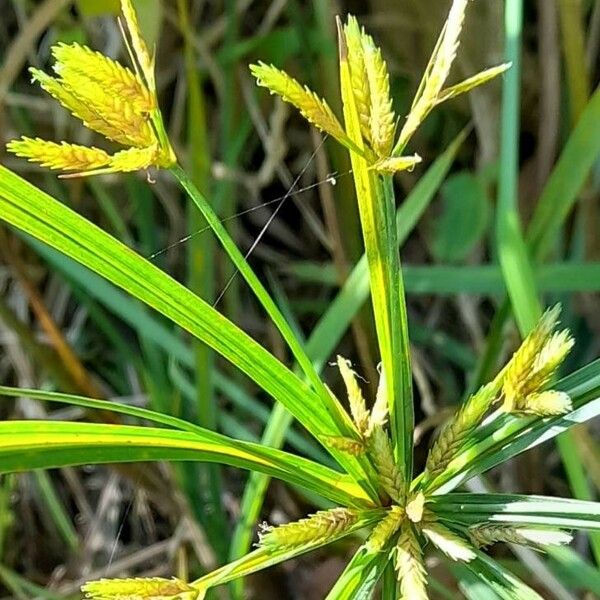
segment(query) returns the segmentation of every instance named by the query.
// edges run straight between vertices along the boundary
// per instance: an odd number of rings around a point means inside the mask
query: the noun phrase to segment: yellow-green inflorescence
[[[556,372],[574,343],[567,330],[556,332],[559,309],[550,309],[495,379],[473,394],[442,429],[429,452],[424,472],[411,483],[396,461],[387,429],[389,403],[386,373],[382,370],[375,400],[370,407],[350,363],[340,356],[336,362],[345,386],[352,426],[348,435],[323,437],[321,442],[347,454],[360,455],[369,461],[377,476],[379,497],[378,517],[365,519],[365,511],[340,506],[279,527],[264,527],[255,558],[310,549],[349,534],[368,521],[371,531],[363,545],[365,552],[384,553],[394,562],[403,598],[427,599],[424,548],[429,543],[452,560],[468,562],[475,558],[477,550],[497,541],[539,546],[569,542],[567,532],[513,527],[508,524],[480,523],[467,530],[437,519],[432,500],[442,475],[493,410],[509,413],[516,418],[546,417],[570,411],[571,401],[564,392],[548,389]],[[348,136],[342,123],[324,99],[276,67],[260,63],[250,68],[258,84],[295,106],[309,122],[367,160],[370,168],[383,177],[415,166],[421,158],[404,154],[405,148],[421,123],[437,104],[466,92],[504,72],[509,65],[498,65],[452,86],[445,85],[458,49],[467,0],[455,0],[407,117],[398,125],[390,95],[389,74],[380,50],[352,16],[340,30],[340,61],[350,83],[362,141]],[[128,98],[130,108],[139,116],[155,109],[153,78],[145,73],[152,70],[152,61],[139,35],[131,41],[145,79],[105,62],[98,76],[112,78],[121,98]],[[110,599],[197,598],[205,592],[177,580],[149,580],[146,589],[136,580],[124,580],[121,597],[109,583],[93,582],[84,587],[89,597]],[[77,170],[96,169],[110,159],[126,171],[127,159],[109,158],[93,147],[83,151],[42,146],[39,142],[36,155],[32,147],[29,157],[63,169],[65,159],[59,152],[70,153]],[[144,137],[144,144],[131,144],[131,164],[143,165],[153,153],[147,149],[156,144],[158,153],[167,151],[159,135],[148,143],[146,128],[142,127],[135,131],[123,130],[124,135]],[[57,53],[59,62],[72,62],[71,68],[77,70],[82,60],[101,60],[88,50],[83,54],[63,49]],[[129,27],[137,27],[130,4],[124,1]],[[96,126],[107,134],[110,123]],[[49,93],[56,83],[46,82]],[[218,578],[205,585],[218,585]],[[72,111],[85,121],[85,116]]]
[[[34,80],[87,127],[125,148],[112,154],[98,148],[63,142],[58,143],[26,137],[8,142],[7,150],[47,168],[64,171],[63,177],[69,177],[141,170],[151,167],[169,167],[175,163],[175,156],[167,137],[157,101],[153,60],[140,33],[136,16],[130,0],[121,0],[122,10],[127,27],[127,35],[123,27],[126,45],[130,51],[134,71],[103,55],[77,43],[56,45],[52,49],[55,78],[34,67],[30,69]]]

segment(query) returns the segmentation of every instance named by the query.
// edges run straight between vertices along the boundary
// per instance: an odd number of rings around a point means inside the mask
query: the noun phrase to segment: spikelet
[[[549,390],[530,394],[517,404],[514,411],[518,413],[543,417],[556,416],[565,414],[572,411],[572,402],[570,397],[566,392]]]
[[[111,140],[127,145],[128,139],[117,125],[112,124],[107,121],[95,110],[93,105],[85,102],[70,90],[64,87],[58,80],[35,68],[30,68],[34,81],[37,81],[43,89],[57,100],[76,117],[80,119],[86,127],[101,134]]]
[[[531,375],[532,367],[537,356],[542,350],[549,337],[557,324],[561,308],[557,305],[544,313],[537,325],[529,334],[506,366],[503,387],[503,391],[506,401],[505,406],[515,402],[522,393],[523,386]]]
[[[493,382],[481,388],[462,405],[451,419],[443,428],[439,436],[431,448],[427,458],[424,485],[430,482],[442,472],[456,455],[464,442],[481,422],[492,404],[498,392],[499,383]]]
[[[469,562],[477,556],[466,540],[446,527],[437,522],[429,521],[421,527],[422,533],[443,553],[453,561]]]
[[[188,584],[178,579],[148,578],[133,578],[129,579],[103,579],[87,583],[82,586],[82,591],[87,599],[103,600],[197,600],[199,591]]]
[[[388,70],[380,49],[375,46],[371,38],[364,36],[363,41],[364,60],[370,93],[370,117],[369,122],[371,145],[379,157],[389,157],[394,142],[395,118],[390,95],[389,75]]]
[[[7,144],[7,149],[18,156],[26,158],[31,162],[39,163],[43,167],[70,171],[94,169],[106,166],[110,163],[110,156],[104,151],[97,148],[65,143],[55,143],[36,138],[23,137],[18,140],[13,140]]]
[[[414,523],[419,523],[422,521],[424,514],[425,501],[425,497],[422,492],[418,492],[410,497],[406,505],[406,515],[409,520]]]
[[[398,506],[392,506],[386,516],[374,527],[365,544],[366,547],[369,552],[381,552],[394,534],[398,531],[401,525],[404,514],[404,510]]]
[[[295,106],[308,121],[344,144],[351,144],[339,121],[325,100],[318,97],[315,92],[304,86],[286,73],[273,66],[261,62],[250,66],[250,70],[257,81],[258,85],[267,88],[271,93],[279,96],[285,101]]]
[[[52,48],[52,53],[56,61],[54,69],[57,74],[67,80],[69,71],[74,71],[84,75],[89,79],[96,82],[105,89],[129,101],[138,113],[148,113],[154,109],[155,105],[153,96],[140,79],[129,69],[117,62],[87,47],[76,43],[70,44],[60,43]]]
[[[447,79],[456,55],[468,0],[454,0],[447,19],[433,52],[431,58],[421,82],[411,109],[404,125],[400,133],[396,148],[401,151],[419,126],[436,104],[444,84]]]
[[[123,14],[131,40],[131,44],[134,56],[132,56],[137,71],[138,64],[149,88],[154,94],[156,91],[154,69],[154,59],[151,55],[143,38],[141,32],[137,18],[137,15],[133,7],[131,0],[121,0],[121,10]]]
[[[406,483],[403,475],[399,468],[395,462],[389,438],[386,432],[381,427],[377,427],[373,431],[368,444],[368,449],[379,478],[380,483],[382,487],[392,500],[402,505],[404,502]]]
[[[503,388],[504,397],[503,410],[509,412],[536,414],[543,416],[562,414],[570,409],[570,400],[565,393],[540,393],[541,389],[551,380],[573,346],[574,341],[567,329],[552,333],[557,324],[560,308],[556,306],[544,314],[537,325],[514,355],[506,367]]]
[[[531,374],[527,380],[526,386],[522,393],[527,394],[537,391],[550,381],[574,345],[574,340],[571,336],[569,331],[566,329],[555,333],[549,338],[539,353],[534,362]]]
[[[37,139],[32,146],[31,141],[23,140],[8,144],[8,149],[52,168],[78,172],[61,176],[70,177],[120,171],[129,171],[152,166],[169,167],[176,163],[176,157],[168,139],[157,103],[154,79],[154,63],[140,34],[136,16],[130,0],[122,0],[122,7],[132,41],[125,39],[134,62],[135,73],[116,62],[84,46],[77,44],[59,44],[53,48],[55,78],[37,69],[30,69],[34,81],[38,81],[42,88],[56,99],[88,128],[101,134],[106,138],[130,148],[111,156],[94,147],[86,149],[68,144],[43,144]]]
[[[504,63],[499,65],[486,69],[458,83],[443,90],[439,95],[436,104],[440,104],[445,101],[451,99],[468,92],[477,87],[490,81],[506,71],[512,66],[512,63]]]
[[[309,543],[320,543],[349,529],[358,519],[358,513],[354,510],[343,508],[336,508],[326,511],[320,511],[310,517],[273,528],[264,530],[260,536],[260,545],[274,549],[289,549]]]
[[[118,130],[120,134],[114,140],[124,145],[139,147],[148,147],[157,141],[148,117],[137,112],[129,100],[107,90],[98,83],[75,71],[65,70],[59,82],[78,99],[92,109],[99,120]],[[76,112],[72,111],[74,115],[80,118]],[[103,131],[98,131],[108,137]],[[87,123],[88,127],[93,128]]]
[[[370,413],[367,436],[368,438],[377,427],[382,428],[386,423],[388,419],[389,411],[387,380],[383,363],[380,369],[380,376],[377,389],[375,402]]]
[[[383,158],[376,162],[371,168],[381,174],[388,175],[392,175],[397,172],[408,170],[412,170],[416,164],[420,163],[422,159],[417,153],[412,156],[404,156]]]
[[[484,548],[498,542],[510,543],[529,546],[534,545],[544,546],[547,545],[553,546],[571,543],[572,537],[570,533],[561,530],[536,528],[518,527],[506,525],[484,524],[479,524],[469,528],[469,535],[473,543],[480,548]]]
[[[112,156],[110,164],[111,168],[118,172],[128,172],[146,169],[151,165],[156,163],[158,150],[157,144],[144,148],[132,148],[121,151]]]
[[[351,83],[357,110],[360,121],[361,132],[364,138],[367,142],[372,143],[371,137],[370,118],[370,107],[371,103],[369,83],[365,65],[365,59],[363,47],[364,41],[368,36],[360,28],[357,19],[349,14],[347,23],[344,28],[344,32],[347,46],[347,52]]]
[[[355,424],[360,434],[363,435],[366,433],[369,423],[369,413],[367,409],[365,400],[358,384],[356,374],[351,368],[351,363],[340,355],[337,355],[337,365],[345,385],[348,397],[351,414]]]
[[[395,565],[403,599],[418,600],[428,600],[426,588],[426,572],[424,563],[422,550],[411,524],[406,520],[401,527],[401,531],[396,548],[396,558]]]
[[[350,455],[357,456],[364,454],[365,450],[365,446],[363,442],[352,438],[341,436],[320,436],[325,445]]]

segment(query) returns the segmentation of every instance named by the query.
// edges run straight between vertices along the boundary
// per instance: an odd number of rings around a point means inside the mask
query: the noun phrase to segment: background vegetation
[[[499,267],[498,254],[510,241],[509,216],[518,215],[540,263],[534,277],[547,302],[563,302],[563,321],[578,339],[567,373],[598,356],[600,266],[597,159],[600,148],[600,98],[592,94],[598,80],[600,2],[589,0],[526,1],[522,35],[521,98],[509,95],[502,105],[500,80],[444,105],[427,121],[411,146],[425,159],[414,171],[397,176],[398,197],[411,199],[401,224],[416,395],[416,461],[421,469],[431,436],[467,390],[490,375],[515,346],[519,335],[511,320],[503,327],[504,296],[514,280]],[[157,77],[162,107],[177,153],[243,248],[252,249],[251,261],[297,330],[310,334],[362,252],[355,197],[345,152],[310,130],[296,112],[256,89],[246,65],[259,59],[283,67],[335,103],[339,100],[334,15],[353,11],[381,44],[390,67],[396,111],[404,115],[448,8],[447,0],[372,0],[365,2],[278,0],[169,1],[149,0],[136,2],[147,39],[157,44]],[[259,440],[273,408],[244,378],[165,321],[66,257],[1,226],[0,381],[4,385],[55,390],[122,401],[181,416],[240,439]],[[0,597],[74,598],[82,580],[127,574],[166,575],[210,569],[228,557],[232,529],[249,508],[240,506],[248,475],[228,467],[164,465],[56,470],[2,478],[0,488]],[[3,153],[2,163],[72,206],[205,297],[278,356],[287,360],[282,342],[197,215],[163,174],[149,173],[150,186],[136,175],[64,181]],[[3,1],[0,28],[0,142],[22,134],[89,143],[92,135],[29,83],[26,65],[47,67],[52,43],[78,41],[126,61],[116,21],[117,2],[97,0]],[[498,490],[596,499],[600,478],[596,422],[492,471],[481,484]],[[539,559],[497,548],[497,556],[547,598],[598,597],[600,540],[580,535],[573,546]],[[322,598],[346,562],[354,543],[346,541],[251,578],[245,589],[252,597]],[[505,60],[504,2],[479,0],[471,6],[453,81]],[[371,315],[365,307],[338,347],[372,389],[377,384],[377,349]],[[311,511],[313,498],[273,481],[260,514],[272,524],[297,519]],[[2,398],[0,417],[79,420],[83,409]],[[460,597],[451,572],[432,561],[438,597]],[[285,443],[296,452],[313,456],[321,452],[299,428],[293,428]],[[263,433],[274,443],[283,432],[283,416]],[[326,365],[322,371],[334,389],[340,384],[336,370]],[[551,209],[528,225],[539,201]],[[501,145],[502,136],[515,135],[521,144]]]

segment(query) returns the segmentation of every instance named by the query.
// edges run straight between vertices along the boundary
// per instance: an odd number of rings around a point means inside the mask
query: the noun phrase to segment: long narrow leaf
[[[237,441],[207,430],[192,433],[151,427],[44,421],[6,421],[0,423],[0,472],[5,473],[35,469],[92,464],[157,460],[193,460],[219,463],[262,472],[308,489],[336,502],[351,506],[368,507],[370,502],[360,487],[347,476],[306,459],[281,451],[246,442]]]

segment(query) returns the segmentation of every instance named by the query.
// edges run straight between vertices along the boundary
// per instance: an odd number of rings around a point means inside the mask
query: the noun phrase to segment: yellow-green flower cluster
[[[153,61],[141,36],[131,0],[122,0],[122,8],[129,34],[125,39],[128,48],[133,50],[131,54],[135,72],[97,52],[78,44],[58,44],[52,48],[55,78],[38,69],[30,69],[35,80],[88,128],[127,148],[112,154],[98,148],[62,142],[58,143],[25,137],[8,143],[8,151],[49,168],[72,172],[69,176],[93,175],[101,173],[135,171],[153,166],[168,167],[175,163],[175,157],[166,135],[157,103]]]
[[[396,132],[397,118],[393,109],[388,68],[379,48],[375,44],[372,37],[359,27],[357,20],[350,15],[344,27],[340,26],[340,61],[343,73],[346,65],[354,109],[358,115],[363,146],[350,137],[325,100],[284,72],[271,65],[260,63],[250,67],[259,85],[265,87],[296,107],[308,121],[337,140],[349,149],[362,155],[369,163],[371,168],[386,176],[413,167],[422,160],[418,155],[402,156],[406,145],[419,126],[435,106],[470,90],[492,79],[506,70],[510,65],[504,64],[483,71],[455,85],[444,88],[456,55],[468,0],[455,0],[441,35],[437,43],[408,115],[397,137]]]

